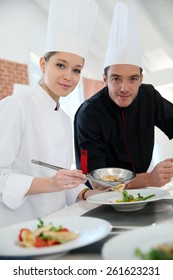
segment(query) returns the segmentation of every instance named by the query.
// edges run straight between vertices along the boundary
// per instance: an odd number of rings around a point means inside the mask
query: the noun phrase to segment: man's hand
[[[153,170],[149,173],[148,174],[148,182],[150,186],[152,186],[161,187],[170,182],[173,176],[173,158],[169,158],[171,159],[167,159],[157,164]]]

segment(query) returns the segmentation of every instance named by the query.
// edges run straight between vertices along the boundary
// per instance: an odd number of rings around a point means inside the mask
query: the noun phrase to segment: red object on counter
[[[81,160],[80,165],[81,163],[81,169],[85,175],[86,174],[88,173],[88,150],[81,150],[80,158]]]

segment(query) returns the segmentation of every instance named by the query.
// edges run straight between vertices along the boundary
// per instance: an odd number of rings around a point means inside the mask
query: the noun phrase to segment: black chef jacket
[[[75,144],[75,154],[77,167],[80,168],[80,150],[88,150],[88,172],[89,172],[95,169],[107,167],[116,167],[128,169],[138,173],[146,172],[151,162],[154,145],[154,127],[156,126],[162,130],[167,135],[169,139],[173,139],[173,104],[163,98],[155,88],[151,85],[142,84],[139,89],[138,95],[132,103],[127,108],[120,108],[109,96],[107,86],[86,101],[81,105],[76,113],[74,122]]]

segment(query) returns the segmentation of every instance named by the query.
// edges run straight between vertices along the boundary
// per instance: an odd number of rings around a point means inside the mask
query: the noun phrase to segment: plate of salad
[[[148,187],[150,188],[145,188],[139,189],[114,191],[106,192],[94,195],[89,197],[87,200],[92,203],[109,205],[113,207],[115,210],[122,211],[132,211],[141,210],[147,203],[152,202],[163,199],[164,198],[169,195],[168,191],[153,187]]]
[[[41,256],[53,254],[62,254],[69,251],[95,242],[103,238],[109,234],[112,227],[110,223],[104,220],[99,218],[70,216],[71,217],[59,217],[39,219],[25,222],[4,227],[0,229],[0,256],[7,258],[13,257],[13,258]]]
[[[168,224],[166,223],[164,224],[160,224],[143,227],[139,229],[134,229],[116,236],[110,239],[103,245],[102,250],[102,255],[103,259],[116,260],[173,260],[173,223]]]

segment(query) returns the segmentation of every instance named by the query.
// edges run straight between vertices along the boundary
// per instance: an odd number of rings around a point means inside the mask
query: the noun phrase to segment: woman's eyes
[[[61,69],[65,69],[67,67],[63,64],[59,63],[55,65],[57,66],[57,67]],[[77,74],[80,74],[81,73],[81,69],[73,69],[72,71]]]
[[[80,74],[81,72],[82,71],[78,69],[74,69],[74,71],[76,74]]]
[[[56,67],[63,69],[65,68],[65,65],[59,63],[55,65],[58,66]]]

